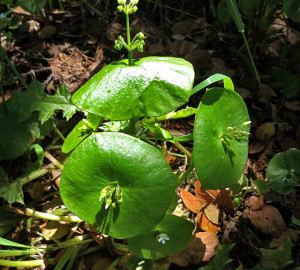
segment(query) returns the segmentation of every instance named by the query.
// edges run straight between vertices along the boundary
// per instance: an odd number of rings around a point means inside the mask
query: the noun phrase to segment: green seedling
[[[79,123],[67,138],[63,146],[63,152],[73,151],[70,155],[63,171],[60,184],[60,193],[66,207],[101,232],[116,238],[128,238],[129,249],[135,256],[146,259],[156,259],[178,253],[187,245],[191,238],[194,226],[186,220],[169,214],[175,209],[177,201],[175,190],[178,184],[187,178],[194,167],[204,189],[218,189],[227,187],[238,182],[246,164],[248,150],[249,118],[246,107],[241,97],[235,92],[232,81],[227,77],[220,74],[213,75],[193,89],[194,71],[192,65],[183,59],[168,57],[149,57],[138,59],[132,59],[131,51],[135,49],[141,50],[145,39],[144,34],[138,33],[131,42],[129,28],[129,15],[137,11],[137,1],[128,1],[118,0],[118,10],[126,15],[127,41],[121,36],[115,42],[115,49],[125,48],[128,52],[128,59],[114,62],[104,68],[76,92],[72,97],[72,102],[82,111],[89,114],[87,119]],[[190,168],[177,179],[163,155],[158,149],[158,141],[168,141],[172,143],[188,157]],[[161,126],[159,122],[167,119],[187,117],[196,113],[194,133],[177,139]],[[198,108],[189,108],[175,111],[189,100],[190,96],[218,80],[224,80],[224,88],[212,88],[205,93]],[[194,140],[194,150],[191,154],[179,141],[191,141]],[[104,118],[104,125],[109,132],[96,133],[100,123]],[[90,114],[99,119],[95,126],[90,126]]]
[[[39,83],[35,81],[29,85],[26,92],[17,94],[7,102],[17,124],[25,123],[27,132],[22,138],[27,141],[33,137],[31,123],[42,124],[49,120],[55,109],[63,109],[65,118],[70,118],[77,109],[83,112],[86,118],[78,123],[65,140],[61,133],[60,138],[64,140],[63,151],[70,154],[63,168],[60,184],[60,195],[67,208],[77,216],[75,221],[82,220],[90,224],[99,231],[114,238],[122,239],[127,238],[129,251],[136,256],[145,259],[157,259],[180,252],[190,242],[194,225],[185,219],[169,214],[176,208],[176,187],[191,175],[194,167],[204,189],[221,189],[238,182],[246,164],[248,149],[249,118],[246,107],[241,97],[235,92],[232,81],[227,77],[220,74],[215,75],[193,88],[194,78],[194,70],[192,65],[184,59],[169,57],[149,57],[138,59],[132,59],[132,50],[137,49],[141,51],[145,41],[144,34],[139,33],[131,40],[129,28],[129,15],[137,11],[137,1],[126,1],[118,0],[118,10],[126,15],[127,40],[119,36],[115,44],[116,49],[125,48],[128,52],[128,59],[114,62],[104,68],[84,85],[70,98],[66,88],[62,87],[55,96],[48,97]],[[189,168],[182,174],[176,178],[163,153],[158,149],[161,141],[173,143],[184,155],[176,155],[186,158]],[[187,117],[196,114],[194,132],[180,138],[173,137],[159,122],[167,119]],[[225,88],[213,88],[206,91],[198,108],[178,109],[189,101],[190,96],[219,80],[223,80]],[[179,142],[194,141],[193,154]],[[22,155],[30,145],[26,145],[26,149],[22,148],[11,154],[11,158]],[[8,112],[0,110],[0,120],[5,121]],[[4,122],[8,128],[1,133],[6,132],[6,138],[10,135],[9,123]],[[110,131],[99,132],[102,122]],[[4,142],[0,143],[0,147],[8,151]],[[71,253],[68,249],[66,259],[70,258]],[[25,108],[22,115],[17,108]],[[30,106],[25,102],[31,98]],[[11,182],[18,185],[21,181]],[[6,156],[0,156],[0,159],[6,159]],[[118,123],[117,128],[112,124]]]
[[[292,190],[293,186],[300,184],[300,151],[296,149],[291,149],[286,153],[280,153],[274,156],[271,160],[269,164],[267,169],[266,176],[269,182],[271,189],[279,193],[284,194],[288,194]]]

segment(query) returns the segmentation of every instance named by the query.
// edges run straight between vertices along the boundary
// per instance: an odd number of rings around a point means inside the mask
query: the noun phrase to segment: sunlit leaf
[[[109,65],[104,68],[92,78],[73,95],[72,100],[77,106],[83,110],[102,116],[111,120],[126,120],[135,117],[154,117],[163,115],[185,104],[189,100],[194,78],[194,73],[192,65],[188,62],[180,58],[164,57],[147,57],[140,59],[134,60],[133,65],[129,66],[125,60],[115,62]]]

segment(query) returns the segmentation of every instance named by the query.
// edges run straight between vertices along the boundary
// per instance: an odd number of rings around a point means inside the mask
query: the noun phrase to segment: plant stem
[[[178,178],[177,182],[177,186],[178,188],[181,184],[193,170],[194,169],[194,165],[192,162],[189,166],[189,168]]]
[[[26,208],[23,210],[17,208],[9,207],[5,207],[5,209],[11,212],[12,212],[23,215],[28,216],[35,218],[45,219],[48,220],[56,221],[75,222],[81,222],[82,220],[76,216],[60,216],[52,214],[40,212],[33,209],[27,208]]]
[[[190,158],[191,160],[192,156],[191,152],[187,150],[184,146],[177,141],[176,141],[174,145],[180,150],[189,158]]]
[[[0,264],[1,266],[16,267],[36,267],[44,265],[44,260],[40,260],[22,261],[18,261],[4,260],[0,260]]]
[[[111,270],[115,268],[118,264],[121,258],[120,256],[118,257],[117,257],[107,269],[107,270]]]
[[[127,35],[127,44],[129,49],[128,50],[128,65],[132,65],[132,55],[131,46],[130,31],[129,18],[129,14],[127,13],[125,13],[126,17],[126,21]]]
[[[260,77],[256,68],[256,67],[252,54],[250,50],[249,45],[244,32],[240,32],[243,38],[247,51],[248,54],[250,59],[251,64],[255,74],[256,79],[259,84],[261,84],[261,82]]]
[[[64,166],[49,153],[50,152],[45,151],[44,156],[45,154],[45,157],[53,163],[56,167],[62,171]]]
[[[52,170],[55,168],[52,168],[48,169],[42,168],[40,169],[35,171],[31,173],[25,177],[21,177],[14,180],[13,182],[20,182],[21,185],[23,185],[42,176],[48,173]]]
[[[60,137],[64,142],[66,139],[64,136],[56,126],[53,122],[55,132],[56,132],[59,137]]]

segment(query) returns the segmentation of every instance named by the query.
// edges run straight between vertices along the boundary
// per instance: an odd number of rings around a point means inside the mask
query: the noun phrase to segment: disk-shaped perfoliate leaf
[[[197,174],[201,182],[203,189],[220,189],[228,187],[238,182],[246,164],[248,152],[249,117],[246,106],[242,98],[236,92],[220,88],[212,88],[205,93],[200,103],[198,111],[196,115],[194,130],[194,145],[193,158]]]
[[[149,117],[160,116],[178,108],[187,102],[190,96],[194,78],[194,73],[192,65],[183,59],[168,57],[149,57],[133,60],[133,65],[128,65],[126,60],[118,61],[109,65],[104,68],[92,78],[73,95],[72,100],[78,107],[86,111],[102,116],[111,120],[126,120],[135,117]]]
[[[176,180],[172,170],[163,156],[157,149],[139,140],[124,134],[108,132],[104,133],[95,133],[82,142],[72,153],[68,159],[63,171],[60,184],[60,193],[64,203],[74,213],[101,232],[116,238],[125,238],[135,236],[151,229],[162,220],[171,203],[176,185]],[[102,198],[100,202],[100,193]]]
[[[169,214],[167,214],[161,222],[148,232],[144,234],[133,237],[128,239],[128,243],[130,251],[136,256],[141,258],[148,259],[156,259],[165,257],[169,255],[177,254],[187,246],[191,239],[193,231],[195,227],[194,224],[180,217]]]
[[[267,169],[266,176],[268,179],[271,189],[279,193],[284,194],[288,194],[292,189],[294,185],[300,185],[300,151],[296,149],[291,149],[286,153],[280,153],[275,155],[271,160],[269,164]]]

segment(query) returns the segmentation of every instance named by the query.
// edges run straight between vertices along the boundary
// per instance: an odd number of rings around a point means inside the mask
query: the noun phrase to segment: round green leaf
[[[157,225],[150,231],[144,234],[133,237],[128,239],[128,243],[130,251],[136,256],[141,258],[148,259],[157,259],[165,257],[169,255],[177,254],[187,246],[191,239],[194,228],[194,224],[180,217],[169,214],[167,214],[161,222]],[[168,239],[162,240],[165,234]]]
[[[108,133],[95,133],[81,143],[71,154],[64,168],[61,179],[60,188],[60,192],[64,203],[71,211],[103,233],[110,235],[117,238],[125,238],[134,236],[143,233],[152,228],[162,220],[171,203],[176,185],[176,179],[169,165],[161,153],[155,148],[137,139],[121,133]],[[122,194],[123,203],[117,205],[115,208],[111,207],[105,209],[105,200],[99,201],[100,192],[112,182],[118,181]]]
[[[294,185],[300,185],[300,151],[296,149],[291,149],[286,153],[280,153],[275,155],[271,160],[269,164],[267,169],[266,176],[268,179],[271,189],[279,193],[284,194],[288,194],[291,190]]]
[[[187,102],[190,96],[194,78],[194,73],[192,65],[188,62],[180,58],[162,57],[149,57],[135,60],[132,66],[127,65],[127,60],[119,61],[112,63],[104,68],[92,78],[73,95],[72,99],[73,103],[83,110],[102,116],[111,120],[126,120],[135,117],[144,117],[159,116],[167,113],[181,106]]]
[[[245,133],[249,132],[249,125],[242,124],[249,121],[249,117],[246,106],[242,98],[236,92],[220,88],[212,88],[206,92],[201,101],[196,115],[194,131],[194,144],[193,159],[196,171],[199,178],[204,189],[220,189],[228,187],[238,182],[242,174],[247,161],[248,149],[248,136],[244,135],[237,139],[227,137],[228,131],[228,127],[236,128]]]
[[[296,22],[300,22],[300,1],[298,0],[285,0],[283,4],[283,10],[288,17],[292,19],[292,20]]]

